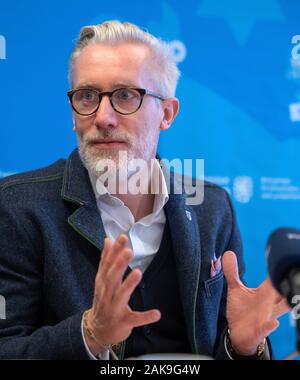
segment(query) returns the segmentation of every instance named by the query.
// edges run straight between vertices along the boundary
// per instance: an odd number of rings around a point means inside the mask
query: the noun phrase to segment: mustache
[[[125,133],[121,134],[118,132],[106,130],[104,131],[100,131],[97,133],[90,134],[88,135],[86,134],[82,136],[81,137],[82,142],[87,145],[99,139],[111,139],[119,141],[123,141],[129,144],[131,143],[131,140],[129,135]]]

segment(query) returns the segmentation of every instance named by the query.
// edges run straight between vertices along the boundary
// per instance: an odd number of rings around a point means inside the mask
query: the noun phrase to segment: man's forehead
[[[74,66],[74,79],[76,83],[76,87],[80,86],[95,87],[95,83],[99,88],[99,80],[103,81],[103,87],[117,87],[137,86],[141,78],[146,79],[145,76],[149,76],[152,71],[152,61],[149,56],[149,50],[146,46],[139,44],[125,44],[111,46],[100,44],[96,44],[88,46],[83,50],[76,60]],[[109,82],[106,86],[104,82]]]
[[[150,59],[150,51],[148,47],[143,44],[133,43],[124,43],[126,42],[112,45],[95,43],[88,46],[84,48],[80,54],[77,59],[78,63],[81,61],[88,61],[91,63],[116,63],[124,61],[126,62],[130,62],[133,64],[141,64]]]

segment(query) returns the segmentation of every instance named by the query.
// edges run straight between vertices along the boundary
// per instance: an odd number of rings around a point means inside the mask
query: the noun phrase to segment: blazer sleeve
[[[85,349],[81,333],[81,321],[82,313],[70,316],[55,325],[47,325],[43,322],[46,318],[43,314],[43,256],[40,243],[35,233],[36,229],[24,212],[20,213],[3,193],[0,188],[0,293],[2,302],[5,301],[5,310],[0,319],[0,359],[90,359]],[[57,294],[57,302],[63,302],[63,294]]]

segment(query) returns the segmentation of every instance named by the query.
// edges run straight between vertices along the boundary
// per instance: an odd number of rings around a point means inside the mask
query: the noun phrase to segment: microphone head
[[[285,296],[282,286],[282,283],[288,275],[290,270],[294,268],[300,268],[300,230],[292,228],[278,228],[270,236],[267,243],[266,253],[267,257],[269,274],[272,282],[277,291]]]

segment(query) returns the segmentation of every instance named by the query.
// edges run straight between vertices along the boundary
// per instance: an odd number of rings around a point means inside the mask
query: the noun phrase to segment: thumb
[[[262,327],[261,332],[262,336],[266,337],[266,336],[270,335],[273,331],[277,329],[279,325],[279,321],[275,319],[276,320],[270,320],[264,323],[264,325]]]
[[[238,286],[243,285],[239,278],[238,267],[237,259],[235,253],[232,251],[226,251],[223,256],[222,261],[222,265],[224,274],[228,284],[228,288],[233,288]]]

